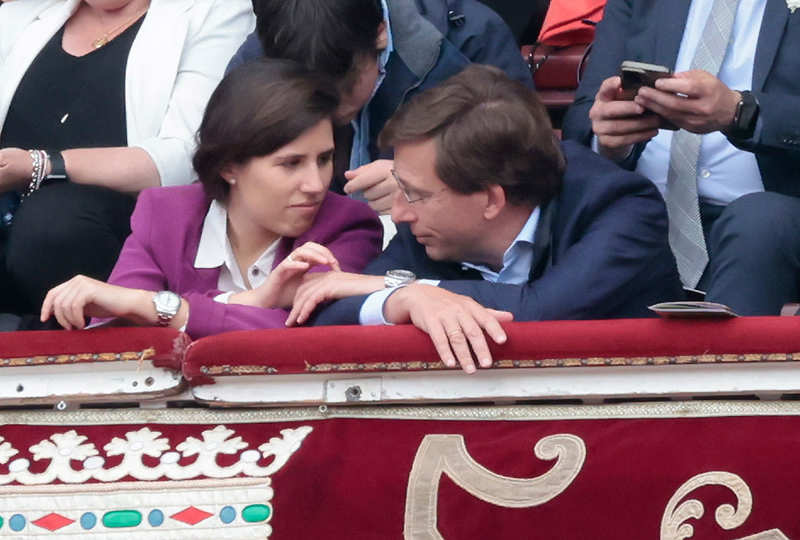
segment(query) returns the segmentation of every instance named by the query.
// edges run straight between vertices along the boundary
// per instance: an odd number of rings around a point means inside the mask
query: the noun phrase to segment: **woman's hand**
[[[5,148],[0,150],[0,193],[24,189],[30,183],[33,166],[32,160],[28,151],[17,148]]]
[[[40,320],[44,322],[54,315],[61,326],[67,329],[84,329],[87,317],[123,317],[138,323],[147,323],[154,324],[152,320],[153,316],[147,317],[151,311],[155,313],[152,301],[153,292],[116,286],[81,275],[79,275],[51,289],[47,294],[41,309]]]
[[[365,275],[335,271],[319,274],[307,275],[303,284],[298,288],[294,298],[291,311],[286,322],[286,326],[298,325],[306,322],[318,305],[324,302],[351,296],[370,294],[385,288],[384,276]]]
[[[287,308],[291,306],[297,289],[302,282],[304,274],[311,268],[318,265],[326,265],[336,271],[340,271],[340,266],[338,261],[331,251],[325,246],[312,242],[308,242],[297,248],[274,268],[265,282],[257,288],[232,295],[228,303],[251,305],[267,308]]]

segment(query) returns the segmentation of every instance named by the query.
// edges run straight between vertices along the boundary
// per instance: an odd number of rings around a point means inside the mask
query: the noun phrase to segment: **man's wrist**
[[[387,323],[394,324],[404,324],[410,321],[410,313],[408,300],[409,296],[413,296],[414,292],[419,285],[411,284],[396,288],[385,301],[383,305],[383,316]]]
[[[612,148],[600,144],[598,135],[593,135],[591,143],[592,150],[596,153],[605,157],[617,163],[623,162],[632,154],[635,145],[629,145],[617,148]]]
[[[746,140],[753,137],[756,127],[760,110],[760,105],[756,97],[749,91],[736,91],[732,91],[733,115],[726,127],[721,130],[723,134],[730,138],[741,140]]]

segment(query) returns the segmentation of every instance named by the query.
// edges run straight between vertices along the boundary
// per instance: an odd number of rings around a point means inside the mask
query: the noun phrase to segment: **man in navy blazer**
[[[678,298],[682,295],[675,263],[666,240],[667,223],[664,202],[650,181],[623,169],[575,143],[560,144],[554,136],[546,111],[534,93],[493,67],[474,65],[438,86],[419,95],[396,114],[381,134],[381,144],[395,147],[395,176],[400,188],[393,201],[392,216],[399,230],[385,251],[364,270],[370,277],[331,273],[300,289],[289,321],[323,301],[343,297],[317,314],[316,324],[412,323],[430,334],[444,364],[474,371],[473,353],[482,367],[492,364],[483,331],[498,343],[506,339],[499,322],[510,320],[581,319],[647,316],[649,304]],[[419,280],[403,287],[385,287],[384,273],[393,270],[410,270]]]
[[[581,141],[626,167],[646,175],[665,191],[671,132],[660,128],[665,120],[677,127],[703,136],[696,174],[700,216],[710,261],[696,288],[707,291],[706,299],[727,304],[741,314],[776,314],[784,302],[798,299],[800,292],[800,82],[800,13],[789,10],[787,0],[742,0],[733,6],[735,16],[725,56],[716,75],[690,67],[713,11],[713,0],[608,0],[603,21],[598,25],[593,53],[573,104],[563,123],[564,137]],[[633,102],[620,100],[620,63],[627,60],[663,65],[677,72],[674,77],[657,82],[655,88],[643,88]]]

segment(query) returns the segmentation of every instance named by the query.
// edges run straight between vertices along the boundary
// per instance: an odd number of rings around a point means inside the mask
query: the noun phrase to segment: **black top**
[[[12,101],[0,137],[0,148],[11,147],[62,150],[72,148],[113,147],[127,146],[125,99],[125,71],[130,48],[142,23],[143,17],[102,47],[80,57],[70,55],[62,49],[64,26],[54,35],[37,56],[20,82]]]

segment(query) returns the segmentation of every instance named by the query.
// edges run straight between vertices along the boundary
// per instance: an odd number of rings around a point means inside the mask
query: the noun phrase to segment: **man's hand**
[[[509,312],[492,310],[484,307],[471,298],[453,293],[434,286],[419,284],[412,284],[398,290],[389,297],[384,306],[384,315],[387,321],[397,324],[411,322],[418,328],[429,334],[442,362],[449,367],[456,367],[456,360],[466,373],[476,372],[475,357],[481,367],[491,367],[492,359],[484,332],[497,344],[505,343],[507,336],[499,323],[512,321],[513,315]]]
[[[339,262],[330,250],[323,245],[312,242],[307,242],[297,248],[274,268],[264,283],[258,287],[232,295],[229,299],[229,303],[234,304],[250,305],[267,308],[287,308],[292,305],[295,293],[302,282],[303,277],[310,268],[319,265],[326,265],[336,271],[340,270]]]
[[[649,140],[657,135],[661,119],[654,115],[646,114],[644,106],[637,102],[621,99],[621,78],[616,75],[603,81],[595,97],[595,101],[589,113],[592,124],[592,129],[598,139],[598,148],[601,154],[616,161],[621,161],[629,154],[634,144]]]
[[[5,148],[0,150],[0,193],[24,189],[30,182],[33,169],[33,163],[28,151],[17,148]]]
[[[150,322],[143,320],[152,310],[151,320],[156,316],[152,301],[153,292],[116,286],[81,275],[79,275],[51,289],[47,294],[41,309],[40,320],[45,323],[53,314],[61,326],[68,330],[85,328],[85,317],[123,317],[139,323]]]
[[[661,116],[679,128],[695,133],[702,134],[723,130],[732,124],[741,95],[737,92],[730,89],[715,76],[703,70],[694,70],[675,74],[673,77],[656,80],[656,89],[642,87],[634,101],[639,105]]]
[[[391,208],[392,198],[398,187],[391,174],[392,169],[394,165],[393,160],[382,159],[362,166],[356,169],[345,172],[345,177],[348,181],[344,187],[345,193],[350,194],[357,191],[361,191],[372,209],[379,213],[388,213]]]
[[[384,288],[384,278],[380,276],[355,274],[338,271],[323,273],[309,274],[304,277],[304,283],[299,286],[295,295],[291,311],[286,321],[286,327],[305,323],[318,305],[324,302],[351,296],[371,294]]]

